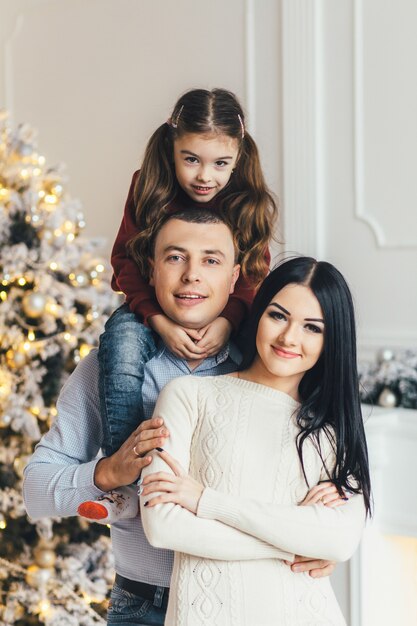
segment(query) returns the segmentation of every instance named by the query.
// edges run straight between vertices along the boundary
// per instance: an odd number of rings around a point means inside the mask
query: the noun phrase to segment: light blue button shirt
[[[64,386],[57,403],[58,415],[49,432],[43,436],[26,468],[23,492],[28,513],[34,519],[45,517],[63,517],[76,515],[78,506],[84,501],[94,499],[102,493],[93,483],[94,472],[103,439],[102,425],[99,409],[98,381],[99,373],[97,350],[93,350],[81,361]],[[174,554],[170,551],[153,548],[147,541],[139,518],[120,521],[112,526],[111,533],[116,572],[129,579],[165,587],[169,586]],[[161,347],[155,357],[146,364],[143,390],[145,418],[151,417],[160,390],[172,379],[184,375],[208,376],[231,373],[236,370],[241,357],[236,348],[231,344],[215,357],[209,357],[192,371],[186,362],[172,354],[166,347]]]

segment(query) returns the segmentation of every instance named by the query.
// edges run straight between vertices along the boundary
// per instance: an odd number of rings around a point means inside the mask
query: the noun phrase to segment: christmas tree
[[[113,566],[107,528],[74,518],[33,522],[26,516],[21,491],[23,470],[37,441],[50,426],[56,414],[55,402],[62,384],[76,365],[97,343],[105,321],[118,302],[110,287],[108,267],[97,255],[99,241],[81,237],[84,221],[79,202],[72,199],[66,191],[63,167],[47,167],[45,158],[38,153],[34,132],[25,124],[12,129],[4,112],[0,114],[0,469],[0,625],[46,624],[55,626],[104,624],[106,596],[113,577]]]

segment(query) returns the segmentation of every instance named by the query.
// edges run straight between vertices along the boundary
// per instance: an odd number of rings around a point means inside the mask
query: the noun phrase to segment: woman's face
[[[323,350],[325,329],[323,315],[319,302],[309,287],[297,284],[289,284],[279,291],[269,304],[260,320],[257,333],[256,344],[258,354],[254,362],[257,372],[258,382],[277,388],[297,398],[299,384],[305,372],[311,369],[317,362]]]

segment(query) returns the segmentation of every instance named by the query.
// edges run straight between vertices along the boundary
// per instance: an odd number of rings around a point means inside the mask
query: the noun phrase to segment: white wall
[[[178,95],[189,88],[223,86],[235,91],[246,107],[250,128],[258,144],[269,184],[281,198],[287,248],[334,261],[349,279],[359,308],[361,350],[366,353],[380,346],[417,345],[417,219],[414,145],[417,132],[415,70],[417,9],[413,0],[390,2],[345,0],[149,0],[0,0],[0,105],[10,108],[15,122],[27,121],[39,130],[39,145],[51,165],[62,160],[68,165],[69,192],[83,201],[88,235],[106,237],[108,252],[119,224],[132,171],[139,165],[147,137],[165,119]],[[344,611],[349,615],[349,569],[338,567],[335,581]]]
[[[415,167],[417,84],[415,80],[417,5],[413,0],[390,2],[351,0],[283,0],[283,162],[284,168],[283,197],[288,248],[316,255],[335,263],[349,279],[357,304],[361,353],[368,354],[381,347],[417,347],[417,214],[416,210],[417,194]]]
[[[148,137],[168,117],[178,96],[192,87],[225,87],[236,93],[247,109],[249,129],[254,131],[261,150],[269,182],[277,193],[279,186],[279,69],[278,4],[272,0],[264,0],[261,12],[253,0],[211,0],[209,4],[203,0],[77,0],[0,0],[0,106],[9,108],[15,122],[26,121],[39,130],[39,146],[51,164],[62,161],[67,164],[70,181],[68,191],[82,200],[87,222],[86,235],[107,237],[109,250],[121,220],[124,203],[132,173],[139,166]],[[264,70],[257,72],[259,64]]]

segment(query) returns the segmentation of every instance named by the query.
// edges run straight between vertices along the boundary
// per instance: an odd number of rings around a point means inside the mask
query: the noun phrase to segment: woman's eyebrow
[[[276,302],[272,302],[271,301],[270,306],[274,306],[279,309],[283,311],[285,314],[290,316],[291,315],[289,311],[288,311],[283,307],[277,303]]]

